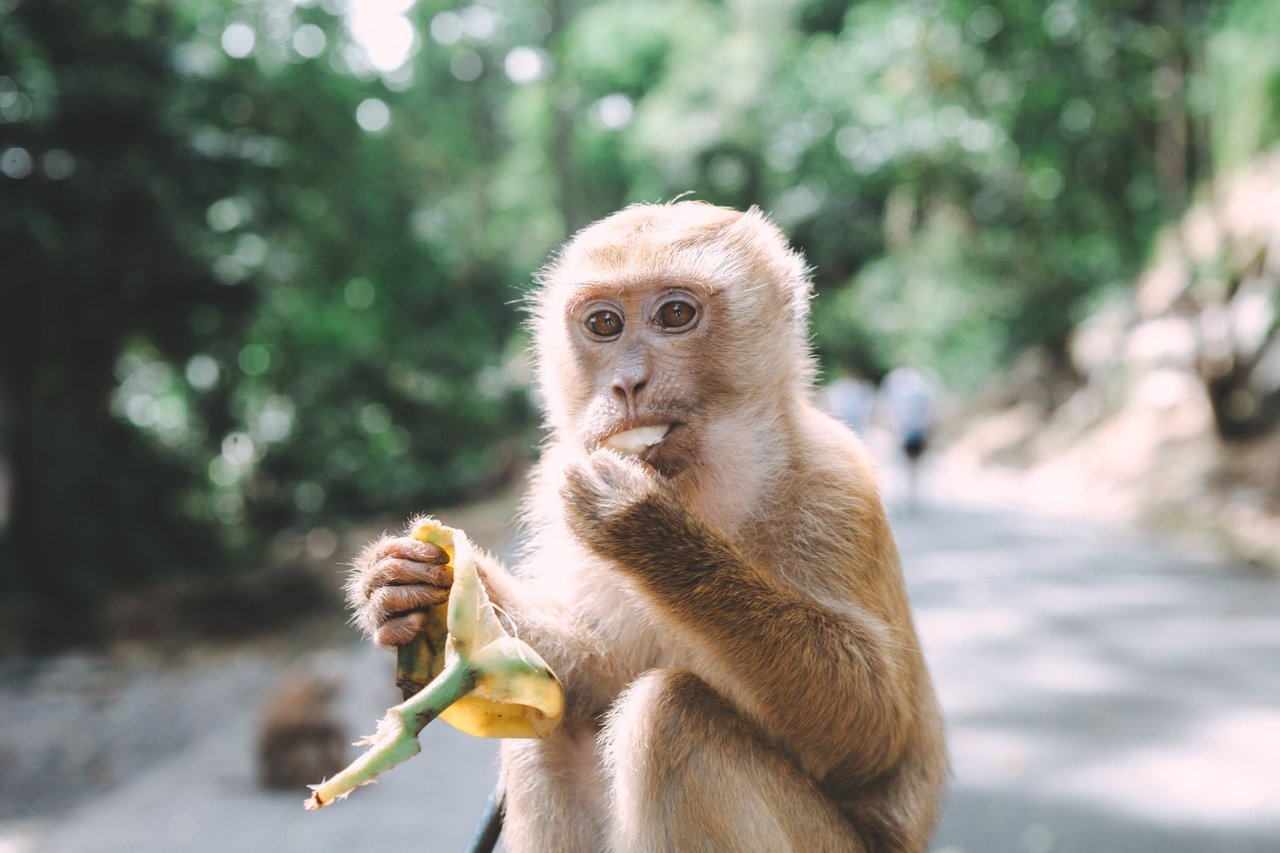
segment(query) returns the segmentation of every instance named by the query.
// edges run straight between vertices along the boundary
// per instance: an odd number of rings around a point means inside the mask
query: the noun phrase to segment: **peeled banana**
[[[662,442],[670,428],[670,424],[658,425],[634,428],[614,435],[605,440],[604,446],[627,456],[639,456],[651,447]]]
[[[419,753],[417,735],[437,715],[465,733],[483,737],[546,737],[557,727],[563,712],[563,691],[556,676],[534,650],[504,629],[478,575],[471,545],[464,533],[429,519],[415,527],[412,537],[442,547],[454,572],[448,602],[429,610],[425,635],[419,642],[400,648],[396,681],[406,692],[421,687],[402,703],[389,709],[378,723],[374,734],[356,743],[370,748],[336,776],[310,788],[313,793],[304,805],[310,811],[346,797],[356,787],[370,783],[380,773]]]

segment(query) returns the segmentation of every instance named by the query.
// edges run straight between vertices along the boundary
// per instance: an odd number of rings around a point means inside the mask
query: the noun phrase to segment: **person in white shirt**
[[[918,503],[919,467],[929,443],[934,424],[934,392],[931,384],[922,373],[910,367],[897,367],[886,376],[881,387],[881,397],[890,422],[898,437],[900,447],[907,460],[908,502],[913,508]]]

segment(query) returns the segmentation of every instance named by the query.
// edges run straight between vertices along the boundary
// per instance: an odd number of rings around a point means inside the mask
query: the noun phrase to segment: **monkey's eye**
[[[673,300],[665,303],[659,308],[658,317],[659,321],[665,329],[679,329],[687,326],[695,319],[697,312],[694,306],[687,302],[680,300]]]
[[[613,338],[621,333],[623,326],[622,316],[611,310],[603,309],[594,312],[589,315],[586,321],[587,328],[595,335],[602,338]]]

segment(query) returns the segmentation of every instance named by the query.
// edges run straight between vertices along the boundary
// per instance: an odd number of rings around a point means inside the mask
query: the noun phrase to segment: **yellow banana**
[[[422,641],[400,648],[396,682],[405,692],[416,691],[403,702],[387,710],[373,735],[357,743],[371,747],[338,775],[312,787],[313,794],[304,804],[310,811],[347,796],[353,788],[372,782],[377,775],[420,752],[417,735],[437,715],[465,733],[485,737],[546,737],[558,726],[563,710],[563,692],[557,678],[538,654],[523,641],[506,633],[478,576],[471,544],[462,532],[428,519],[413,530],[413,538],[443,547],[454,570],[448,603],[430,609]]]

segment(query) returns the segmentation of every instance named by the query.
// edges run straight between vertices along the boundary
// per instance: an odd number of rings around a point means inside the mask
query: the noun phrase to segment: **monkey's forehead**
[[[543,283],[563,293],[604,289],[623,292],[661,287],[681,287],[707,294],[733,285],[733,281],[757,263],[757,253],[739,241],[708,239],[703,235],[676,234],[647,232],[616,240],[574,240],[542,275]]]
[[[597,298],[621,296],[659,290],[678,290],[692,293],[709,301],[722,287],[692,276],[667,273],[652,275],[602,274],[570,282],[558,282],[554,287],[554,298],[563,303],[567,311],[572,312]]]
[[[791,253],[782,234],[755,209],[745,213],[700,202],[682,202],[666,205],[633,205],[582,230],[570,241],[539,276],[545,297],[574,299],[607,292],[622,292],[660,287],[679,287],[707,295],[768,281],[803,280],[803,260]]]
[[[680,202],[667,205],[632,205],[583,229],[566,244],[559,258],[562,266],[587,265],[608,268],[666,258],[723,242],[734,224],[743,218],[742,212],[699,202]]]
[[[661,289],[681,289],[708,298],[721,290],[733,289],[735,282],[750,265],[745,259],[725,252],[694,252],[666,247],[654,247],[651,251],[629,246],[630,251],[601,257],[597,255],[563,261],[544,278],[544,286],[570,303],[606,293],[619,295]]]

